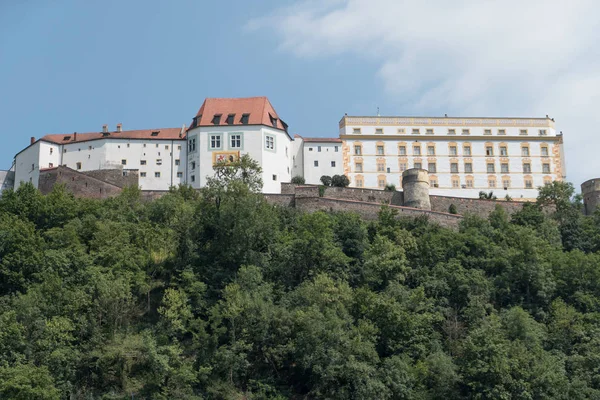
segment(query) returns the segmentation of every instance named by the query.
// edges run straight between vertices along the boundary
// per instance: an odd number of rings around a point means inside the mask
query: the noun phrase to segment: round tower
[[[431,207],[429,195],[429,182],[428,171],[423,169],[413,168],[404,171],[402,175],[402,184],[404,199],[403,204],[404,206],[428,210],[431,210]]]
[[[600,202],[600,178],[594,178],[596,179],[591,179],[581,184],[581,188],[584,205],[584,212],[587,216],[593,214],[597,207]]]

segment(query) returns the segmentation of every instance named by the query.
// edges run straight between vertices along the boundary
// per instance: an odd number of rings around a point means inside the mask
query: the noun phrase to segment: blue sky
[[[171,127],[189,123],[205,97],[238,97],[267,95],[292,132],[307,136],[337,136],[337,124],[344,113],[359,115],[375,114],[379,106],[382,115],[543,116],[548,113],[557,120],[557,129],[564,131],[568,178],[578,186],[584,179],[600,176],[596,127],[600,125],[600,48],[596,37],[600,29],[599,6],[592,0],[529,0],[491,0],[487,2],[472,0],[296,0],[209,1],[193,0],[118,0],[86,1],[0,0],[0,140],[0,169],[9,168],[14,154],[29,143],[29,137],[55,133],[99,131],[103,124],[123,123],[124,129]]]

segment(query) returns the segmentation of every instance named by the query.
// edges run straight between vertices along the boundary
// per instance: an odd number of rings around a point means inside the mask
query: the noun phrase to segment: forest
[[[257,165],[222,166],[206,188],[198,192],[188,187],[174,188],[157,200],[144,201],[139,189],[129,188],[117,197],[101,200],[75,198],[60,186],[44,197],[29,183],[0,197],[0,399],[555,399],[600,399],[600,214],[584,217],[572,184],[557,182],[540,189],[538,200],[510,217],[499,207],[486,219],[466,215],[458,231],[441,228],[423,218],[401,219],[383,205],[377,221],[364,221],[354,213],[305,213],[269,205],[259,193],[261,185]]]

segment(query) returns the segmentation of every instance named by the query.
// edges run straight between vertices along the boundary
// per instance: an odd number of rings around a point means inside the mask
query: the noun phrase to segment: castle
[[[338,138],[311,138],[298,135],[291,136],[287,125],[266,97],[247,98],[206,98],[189,127],[125,130],[119,123],[113,131],[106,125],[98,132],[45,135],[39,139],[32,138],[28,146],[15,155],[12,171],[0,175],[0,182],[6,188],[28,182],[46,191],[52,182],[63,181],[65,173],[79,188],[90,187],[84,192],[86,196],[103,197],[112,195],[131,175],[143,191],[159,192],[180,184],[188,184],[197,189],[204,186],[215,162],[222,160],[234,160],[247,153],[262,166],[263,192],[267,194],[281,193],[282,183],[290,182],[293,176],[302,176],[307,184],[319,184],[321,175],[346,175],[352,188],[383,189],[390,184],[402,189],[404,171],[427,170],[428,191],[433,195],[467,198],[477,198],[480,191],[493,191],[500,198],[524,201],[536,199],[538,186],[566,177],[562,132],[557,132],[552,118],[486,118],[343,116],[339,124]]]

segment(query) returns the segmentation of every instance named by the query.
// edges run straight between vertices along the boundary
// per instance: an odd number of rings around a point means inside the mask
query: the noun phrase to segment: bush
[[[449,207],[449,213],[452,214],[457,214],[457,209],[455,205],[453,204],[452,203]]]
[[[331,186],[332,184],[332,177],[326,175],[322,175],[320,179],[321,183],[325,186]]]
[[[292,178],[291,181],[292,184],[301,185],[305,184],[305,178],[297,175]]]
[[[347,187],[350,183],[348,177],[344,175],[334,175],[332,178],[331,185],[335,187]]]
[[[392,192],[396,191],[396,186],[393,184],[387,184],[384,189],[384,191]]]
[[[323,197],[325,193],[326,187],[325,185],[319,185],[319,197]]]

